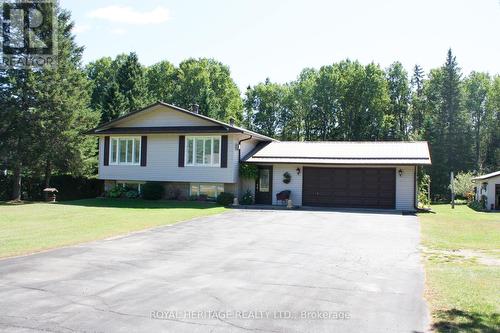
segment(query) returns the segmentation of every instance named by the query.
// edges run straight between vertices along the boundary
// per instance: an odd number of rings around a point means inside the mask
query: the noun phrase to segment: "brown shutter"
[[[185,161],[184,162],[185,156],[185,136],[179,136],[179,148],[178,163],[178,167],[184,167]]]
[[[221,138],[221,168],[227,168],[228,149],[228,137],[227,135],[223,135]]]
[[[141,150],[140,165],[143,167],[147,165],[147,136],[141,136]]]
[[[104,139],[104,149],[103,164],[104,166],[108,166],[109,164],[110,146],[110,138],[109,136],[105,136]]]

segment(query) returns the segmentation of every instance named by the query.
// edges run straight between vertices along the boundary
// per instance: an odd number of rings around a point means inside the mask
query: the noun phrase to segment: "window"
[[[139,165],[140,159],[141,143],[140,138],[134,137],[128,137],[126,138],[111,138],[110,151],[110,158],[111,164]]]
[[[186,144],[186,165],[191,166],[220,166],[220,136],[208,137],[195,137],[187,137]]]
[[[270,170],[268,169],[259,169],[259,192],[269,192],[270,174]]]
[[[210,199],[215,200],[220,193],[224,192],[224,188],[223,184],[200,183],[199,183],[191,183],[190,190],[190,195],[195,196],[206,195],[208,199]]]
[[[134,190],[140,193],[141,193],[141,187],[142,183],[138,183],[132,182],[134,183],[126,182],[117,182],[117,184],[124,187],[128,190]]]

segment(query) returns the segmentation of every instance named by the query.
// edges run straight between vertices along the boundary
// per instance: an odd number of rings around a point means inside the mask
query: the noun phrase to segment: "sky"
[[[167,60],[177,65],[186,58],[212,57],[231,67],[231,75],[243,92],[248,85],[255,85],[269,77],[271,81],[283,83],[295,79],[303,68],[310,67],[318,68],[347,58],[360,61],[364,64],[374,62],[385,68],[398,59],[409,72],[417,63],[427,71],[444,63],[447,50],[451,47],[465,75],[474,70],[500,74],[500,0],[306,0],[191,0],[61,0],[61,6],[71,11],[75,26],[74,31],[78,44],[85,46],[84,64],[107,55],[113,57],[121,53],[136,52],[144,65],[150,65],[162,60]]]

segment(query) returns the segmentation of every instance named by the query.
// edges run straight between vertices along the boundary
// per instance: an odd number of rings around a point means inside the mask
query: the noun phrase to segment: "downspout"
[[[242,161],[241,160],[241,143],[245,141],[251,140],[254,137],[251,135],[249,135],[249,137],[245,139],[239,140],[238,145],[238,162]]]

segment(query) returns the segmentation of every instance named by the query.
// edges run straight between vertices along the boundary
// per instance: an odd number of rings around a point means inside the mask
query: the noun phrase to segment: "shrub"
[[[171,200],[180,200],[180,199],[182,196],[182,190],[177,186],[173,185],[169,185],[166,187],[165,194],[166,199]]]
[[[114,187],[107,191],[106,196],[110,198],[120,198],[124,196],[125,196],[126,190],[122,185],[115,185]]]
[[[138,191],[134,190],[128,190],[125,194],[126,198],[131,199],[135,199],[139,197],[139,195]]]
[[[485,195],[481,195],[481,200],[474,200],[469,203],[468,204],[469,207],[477,211],[482,211],[486,210],[487,197]]]
[[[190,195],[189,198],[190,201],[197,201],[198,200],[198,196],[196,195]]]
[[[206,201],[208,200],[208,196],[205,194],[200,194],[197,198],[198,201]]]
[[[218,195],[217,200],[216,200],[218,204],[224,206],[228,206],[232,204],[234,199],[234,194],[226,192],[223,192]]]
[[[240,163],[239,168],[239,174],[241,178],[248,179],[257,179],[258,175],[258,169],[256,165],[244,163]]]
[[[146,182],[142,187],[142,197],[147,200],[158,200],[162,198],[164,193],[164,188],[162,184],[157,182]]]
[[[253,196],[250,190],[247,190],[245,194],[242,197],[240,201],[241,204],[244,205],[249,205],[253,204],[254,200]]]
[[[474,190],[474,184],[472,180],[473,176],[474,177],[472,172],[467,172],[469,173],[459,173],[454,177],[453,184],[455,194],[463,198],[466,198],[468,193],[473,192]],[[451,185],[450,183],[450,187],[451,189]]]

